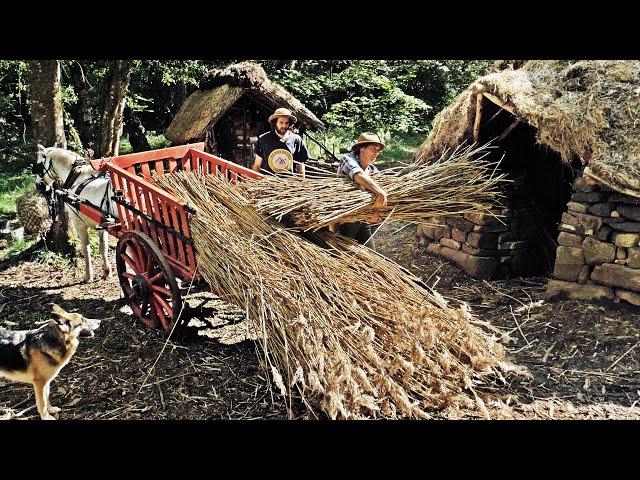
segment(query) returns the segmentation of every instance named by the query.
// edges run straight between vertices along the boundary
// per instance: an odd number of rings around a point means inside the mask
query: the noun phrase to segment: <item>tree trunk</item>
[[[108,157],[118,155],[120,138],[123,130],[123,113],[126,99],[126,95],[130,77],[131,69],[133,62],[130,60],[117,60],[114,63],[110,77],[107,84],[107,91],[105,105],[101,121],[101,132],[99,154],[100,157]]]
[[[74,126],[74,122],[73,118],[70,113],[65,110],[64,113],[64,122],[67,127],[69,139],[68,144],[68,148],[82,155],[84,148],[83,143],[78,131]]]
[[[93,114],[90,101],[89,85],[84,74],[84,71],[79,61],[74,63],[70,69],[70,77],[74,87],[78,100],[77,106],[73,110],[73,117],[79,136],[82,141],[83,147],[88,148],[96,148],[95,130],[93,127]]]
[[[124,113],[125,125],[125,129],[129,137],[129,139],[133,152],[138,152],[150,150],[150,146],[146,137],[144,128],[140,120],[133,112],[130,107],[125,107]]]
[[[36,142],[46,146],[51,146],[57,143],[59,147],[66,148],[66,140],[64,134],[63,113],[61,101],[60,86],[61,73],[60,68],[60,62],[56,60],[47,60],[43,61],[29,61],[30,81],[30,100],[32,123]],[[75,254],[75,249],[69,238],[69,220],[65,210],[61,216],[59,222],[55,223],[47,234],[45,241],[49,249],[60,253]]]
[[[63,113],[60,92],[60,83],[61,77],[60,64],[59,60],[28,61],[30,76],[31,115],[35,141],[47,147],[52,146],[57,143],[58,147],[66,148],[66,142],[63,125]]]

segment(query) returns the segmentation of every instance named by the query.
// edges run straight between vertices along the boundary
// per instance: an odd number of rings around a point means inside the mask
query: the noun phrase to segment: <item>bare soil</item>
[[[182,316],[191,326],[172,335],[168,342],[162,333],[145,328],[132,317],[130,309],[124,303],[117,278],[81,284],[82,268],[31,260],[5,264],[0,270],[0,326],[12,329],[32,328],[48,319],[50,301],[89,317],[104,319],[95,337],[82,341],[77,353],[52,384],[51,402],[62,407],[61,419],[288,419],[317,418],[295,397],[290,412],[284,398],[269,388],[269,381],[262,370],[256,346],[240,312],[198,288],[189,292]],[[493,282],[471,279],[461,270],[440,258],[428,255],[416,244],[414,226],[390,225],[376,234],[378,250],[422,279],[455,305],[465,301],[480,320],[488,322],[502,333],[512,362],[528,368],[532,379],[504,386],[503,393],[511,396],[510,406],[488,405],[492,418],[569,418],[573,419],[640,418],[640,347],[640,309],[624,304],[590,304],[572,301],[543,302],[547,277],[523,278]],[[0,418],[38,419],[31,386],[0,380]]]

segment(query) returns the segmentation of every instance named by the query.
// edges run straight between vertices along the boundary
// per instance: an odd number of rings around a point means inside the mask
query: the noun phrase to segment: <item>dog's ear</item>
[[[68,333],[70,330],[70,325],[68,321],[68,313],[56,304],[51,302],[51,310],[54,316],[54,320],[59,329],[63,332]]]
[[[67,312],[60,307],[56,304],[55,303],[51,303],[50,305],[52,313],[59,316],[64,317],[66,316]]]

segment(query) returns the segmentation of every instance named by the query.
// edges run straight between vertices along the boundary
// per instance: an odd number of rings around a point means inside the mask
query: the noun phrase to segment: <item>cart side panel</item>
[[[113,180],[115,189],[122,191],[122,198],[117,202],[123,230],[137,230],[149,236],[162,252],[178,277],[183,279],[192,277],[195,273],[195,260],[187,218],[184,205],[168,193],[158,188],[150,181],[131,173],[114,163],[109,163],[105,166]]]
[[[200,143],[115,157],[103,163],[104,167],[111,175],[116,190],[122,191],[122,197],[118,203],[118,207],[123,231],[130,230],[137,230],[148,235],[159,248],[171,266],[177,277],[184,279],[193,277],[196,269],[196,261],[187,213],[184,205],[171,195],[154,184],[153,172],[159,175],[181,171],[193,171],[204,175],[209,174],[220,175],[235,184],[249,178],[258,179],[264,175],[202,151],[204,144]]]

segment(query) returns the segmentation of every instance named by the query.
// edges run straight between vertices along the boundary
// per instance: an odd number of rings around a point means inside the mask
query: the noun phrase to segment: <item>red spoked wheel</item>
[[[149,237],[139,232],[130,231],[123,234],[119,239],[116,249],[116,262],[119,279],[125,298],[136,316],[147,326],[154,329],[162,328],[167,332],[171,330],[181,310],[181,295],[171,268],[162,253]]]

